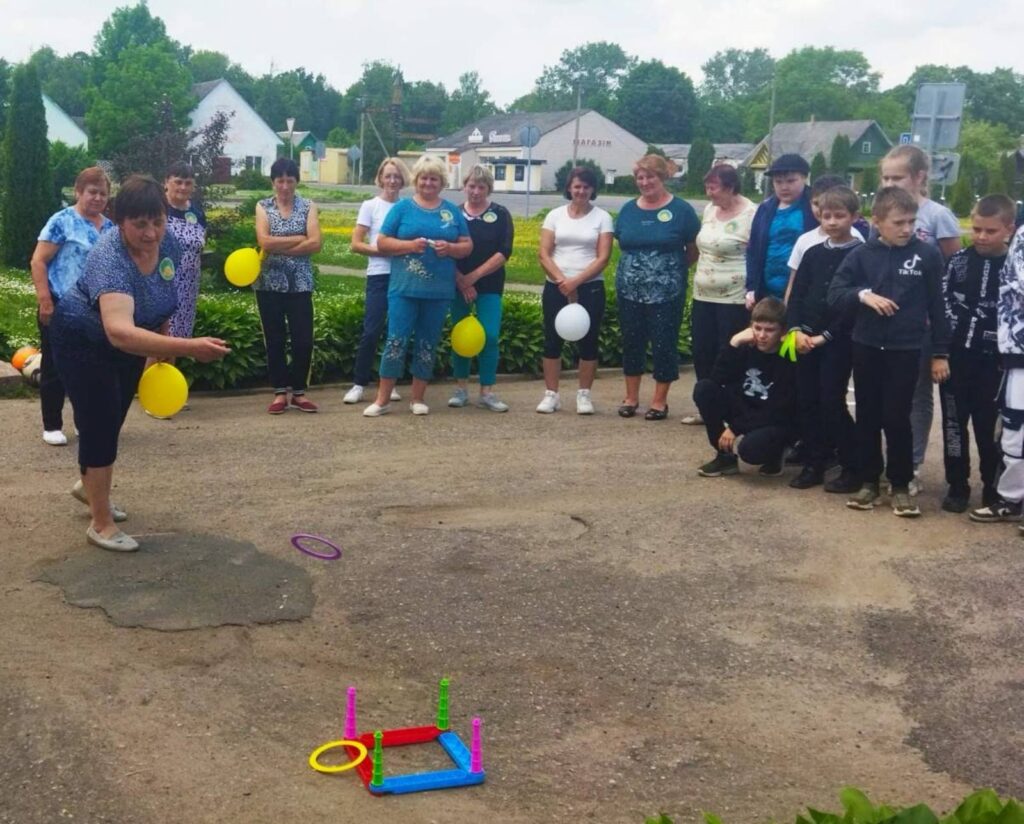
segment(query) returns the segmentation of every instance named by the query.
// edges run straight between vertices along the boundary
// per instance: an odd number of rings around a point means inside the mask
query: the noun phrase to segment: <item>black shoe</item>
[[[941,504],[941,508],[943,511],[960,514],[966,512],[969,506],[969,496],[951,492],[944,498]]]
[[[789,486],[795,489],[807,489],[815,486],[820,485],[824,482],[824,470],[811,466],[804,466],[800,473],[790,481]]]
[[[711,478],[737,474],[739,472],[737,456],[724,453],[719,453],[713,460],[701,466],[698,470],[698,474],[703,477],[707,477]]]
[[[824,484],[824,490],[829,493],[851,494],[857,492],[861,489],[861,484],[857,474],[850,470],[844,468],[837,477],[829,481]]]
[[[990,505],[970,511],[969,517],[973,521],[983,523],[1021,521],[1022,510],[1020,502],[1010,502],[999,498]]]
[[[759,475],[766,477],[776,477],[783,474],[783,462],[781,457],[778,459],[761,465],[758,470]]]

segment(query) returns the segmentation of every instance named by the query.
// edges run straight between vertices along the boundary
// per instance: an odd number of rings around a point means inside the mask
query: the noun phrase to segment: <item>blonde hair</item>
[[[484,183],[487,187],[489,193],[493,193],[494,185],[494,179],[493,175],[489,169],[480,165],[473,165],[463,178],[462,183],[464,188],[470,181],[478,181]]]
[[[409,185],[411,177],[409,169],[403,161],[396,157],[385,157],[378,167],[375,179],[376,184],[380,187],[383,187],[383,177],[385,168],[390,164],[395,167],[402,179],[402,186],[404,187]]]
[[[634,177],[641,170],[646,171],[657,176],[663,181],[667,180],[677,172],[678,168],[675,163],[660,155],[651,153],[646,155],[636,162],[633,168]]]
[[[420,177],[425,174],[434,175],[440,178],[442,188],[447,188],[449,184],[447,165],[443,159],[435,155],[425,154],[417,160],[412,169],[412,183],[415,185]]]
[[[923,150],[916,146],[908,144],[902,144],[894,147],[882,158],[879,164],[879,171],[881,171],[882,164],[887,161],[899,161],[903,163],[912,177],[917,178],[923,171],[924,175],[924,181],[921,188],[921,193],[927,197],[929,193],[928,186],[928,176],[931,166],[929,157]]]

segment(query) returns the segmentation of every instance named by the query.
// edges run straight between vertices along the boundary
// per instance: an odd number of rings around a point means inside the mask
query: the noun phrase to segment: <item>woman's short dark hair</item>
[[[574,180],[578,179],[586,185],[592,188],[592,192],[590,200],[596,199],[598,186],[598,182],[596,174],[592,169],[584,166],[577,166],[570,171],[565,184],[564,195],[565,199],[571,200],[570,188]]]
[[[734,194],[740,194],[742,188],[740,176],[735,168],[731,164],[723,163],[712,166],[703,179],[704,184],[715,180],[721,187],[729,190]]]
[[[295,161],[289,158],[282,158],[277,159],[271,166],[270,175],[271,180],[275,180],[282,177],[292,177],[299,182],[299,168]]]
[[[184,161],[178,161],[170,165],[166,173],[165,178],[178,178],[183,180],[195,178],[193,167],[188,163]]]
[[[150,176],[136,174],[130,176],[120,187],[114,202],[114,222],[120,225],[125,221],[142,217],[153,218],[166,214],[166,201],[164,187]]]

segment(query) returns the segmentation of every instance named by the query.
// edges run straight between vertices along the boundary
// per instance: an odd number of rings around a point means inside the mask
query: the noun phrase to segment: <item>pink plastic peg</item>
[[[475,716],[472,720],[472,731],[471,750],[470,773],[479,773],[483,772],[482,761],[481,732],[481,719]]]
[[[347,692],[347,702],[344,732],[344,738],[348,740],[354,740],[357,736],[356,711],[356,687],[349,686]]]

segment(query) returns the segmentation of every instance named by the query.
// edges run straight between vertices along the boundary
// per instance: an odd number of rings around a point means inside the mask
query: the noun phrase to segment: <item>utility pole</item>
[[[579,140],[579,136],[581,109],[581,101],[582,81],[577,78],[576,87],[577,94],[576,107],[576,112],[574,136],[572,155],[572,166],[576,167]]]
[[[773,136],[775,121],[776,95],[776,74],[774,68],[771,80],[770,108],[769,115],[768,150],[768,159],[766,169],[771,167],[774,155],[773,150]],[[764,187],[764,181],[762,178],[762,190]]]
[[[360,141],[359,145],[360,151],[358,179],[358,183],[362,186],[363,178],[363,157],[365,153],[364,144],[366,111],[365,110],[365,98],[360,98]]]

